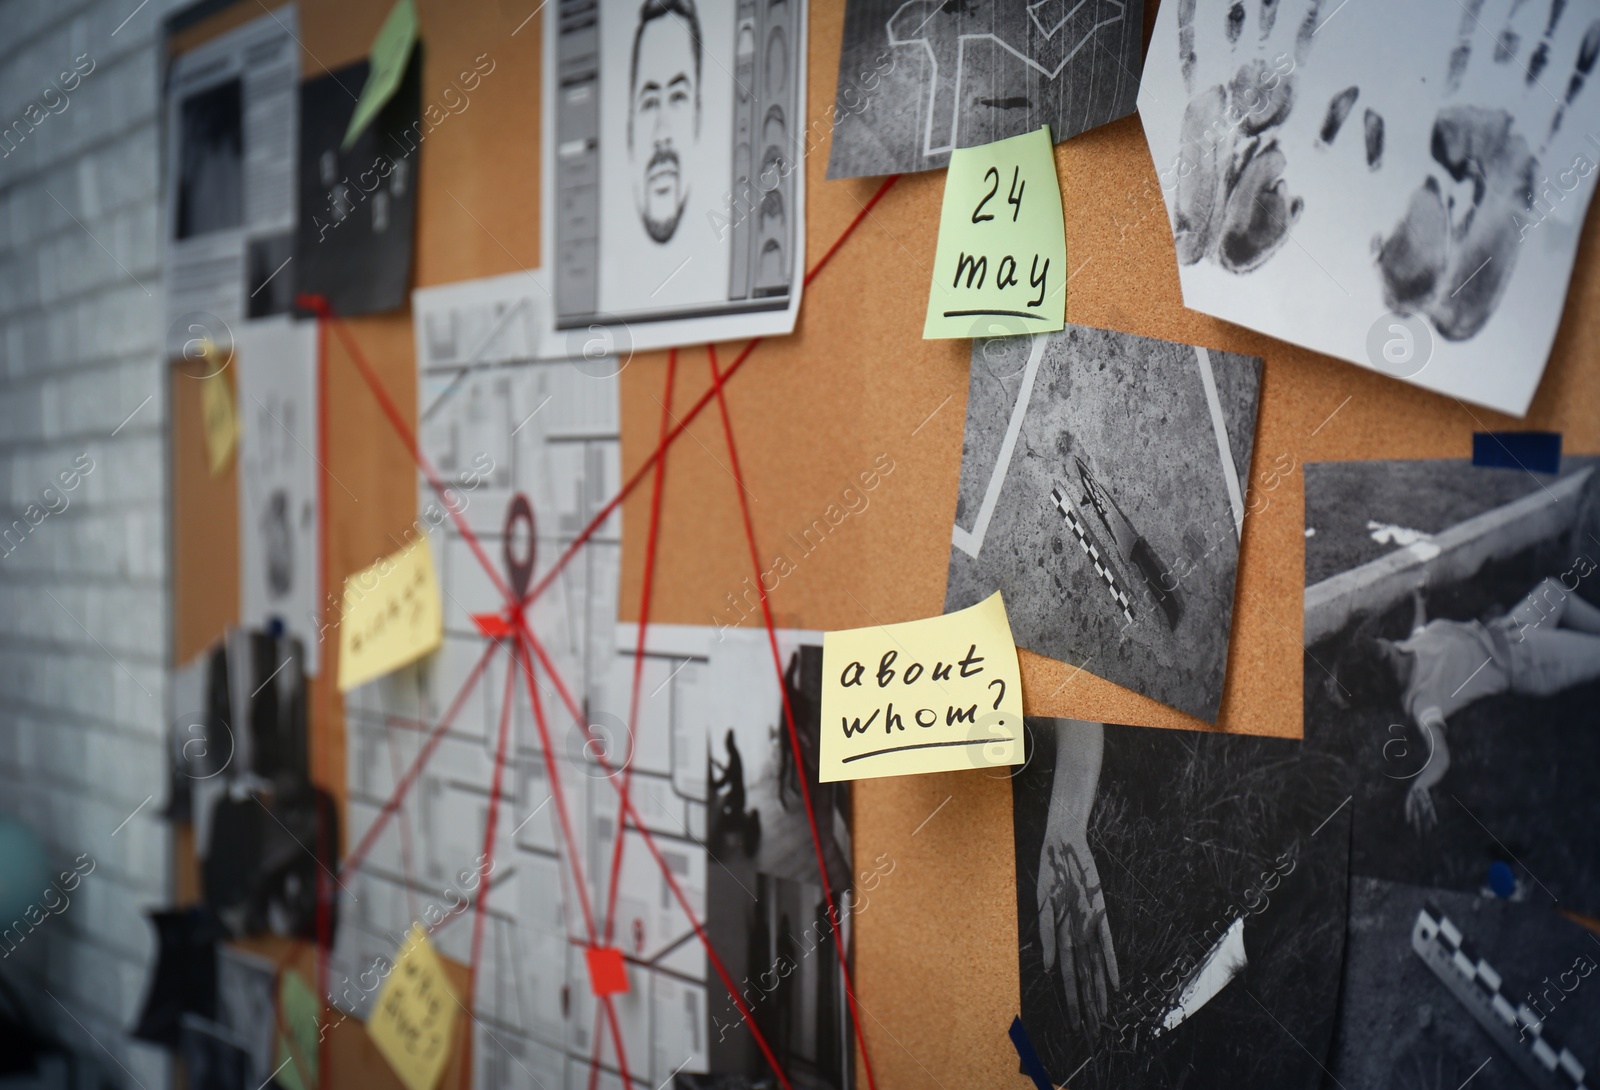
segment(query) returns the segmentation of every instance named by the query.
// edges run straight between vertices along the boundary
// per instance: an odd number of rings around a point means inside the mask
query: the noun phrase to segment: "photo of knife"
[[[1144,536],[1135,529],[1106,488],[1101,485],[1081,458],[1075,458],[1079,478],[1085,493],[1084,502],[1092,508],[1099,522],[1111,539],[1113,553],[1137,570],[1145,586],[1166,617],[1169,628],[1175,629],[1185,610],[1175,588],[1168,590],[1163,587],[1162,580],[1167,571]]]

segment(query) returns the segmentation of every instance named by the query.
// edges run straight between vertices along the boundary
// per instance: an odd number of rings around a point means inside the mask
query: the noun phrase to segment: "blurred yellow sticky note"
[[[442,642],[442,606],[428,539],[420,536],[412,545],[345,579],[340,620],[339,688],[343,692],[409,664],[437,649]]]
[[[1011,765],[1022,762],[1022,705],[1017,654],[1001,594],[997,591],[983,602],[961,611],[925,620],[824,634],[819,778],[822,782]]]
[[[952,151],[946,177],[938,238],[923,339],[988,337],[1062,330],[1066,303],[1066,247],[1060,189],[1048,126],[1036,131],[981,146]]]
[[[220,370],[210,370],[201,381],[202,414],[211,476],[218,476],[226,470],[238,440],[239,426],[232,389],[227,376]]]
[[[370,48],[368,76],[358,98],[342,144],[342,149],[348,151],[364,130],[388,102],[398,88],[417,36],[417,18],[413,0],[397,0],[387,16]]]
[[[449,1059],[454,1033],[457,1002],[441,962],[420,923],[411,930],[378,994],[367,1027],[368,1034],[408,1090],[434,1090]]]

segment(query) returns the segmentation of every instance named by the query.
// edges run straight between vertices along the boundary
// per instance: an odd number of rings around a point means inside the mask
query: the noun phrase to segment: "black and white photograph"
[[[234,744],[226,767],[220,770],[230,781],[242,778],[257,784],[272,783],[287,787],[306,782],[309,776],[307,691],[303,644],[296,638],[248,628],[231,628],[223,642],[225,665],[212,661],[211,681],[225,685],[226,715],[219,727]],[[209,697],[214,706],[218,701],[215,692]]]
[[[186,1013],[182,1018],[178,1052],[183,1061],[187,1087],[193,1090],[249,1090],[252,1078],[252,1060],[244,1039],[226,1026]]]
[[[272,1075],[273,1046],[276,1036],[275,988],[277,967],[271,960],[227,944],[220,944],[217,950],[217,1021],[238,1036],[250,1057],[249,1085],[256,1086]]]
[[[547,349],[587,359],[628,350],[791,332],[804,276],[805,0],[752,3],[729,0],[636,0],[595,6],[590,0],[563,0],[547,6],[545,89],[545,263],[555,287],[554,336]]]
[[[309,938],[315,935],[317,872],[335,856],[339,822],[330,796],[310,783],[308,690],[299,640],[253,629],[232,628],[225,639],[225,670],[212,675],[226,687],[227,720],[221,732],[232,747],[222,768],[195,775],[193,806],[201,880],[206,906],[231,936],[271,933]]]
[[[303,83],[300,94],[298,197],[301,213],[293,250],[294,264],[278,273],[277,280],[288,276],[298,292],[322,295],[341,317],[381,313],[404,308],[409,298],[415,230],[417,181],[422,145],[416,130],[421,117],[423,49],[415,46],[395,93],[346,151],[342,142],[357,103],[349,91],[365,87],[370,65],[365,59]]]
[[[243,220],[243,113],[241,80],[235,78],[187,96],[179,106],[179,169],[174,237],[179,240],[239,227]]]
[[[1139,85],[1143,32],[1143,4],[1137,0],[1050,0],[1028,4],[1007,4],[991,0],[847,0],[836,99],[831,111],[832,139],[827,178],[835,179],[940,169],[948,165],[951,150],[989,143],[1047,126],[1057,143],[1133,113]]]
[[[1600,914],[1600,747],[1595,746],[1595,706],[1600,696],[1600,461],[1567,456],[1558,475],[1478,466],[1458,460],[1318,463],[1306,464],[1304,727],[1306,743],[1336,758],[1353,799],[1352,873],[1398,882],[1500,896],[1514,901]]]
[[[1239,547],[1245,521],[1243,484],[1249,480],[1262,366],[1261,359],[1071,324],[1058,333],[974,341],[960,481],[944,611],[966,608],[1001,590],[1017,646],[1072,665],[1212,723],[1218,716],[1226,669]]]
[[[239,516],[240,614],[244,624],[263,628],[274,624],[303,642],[307,674],[315,677],[321,660],[320,620],[325,605],[320,592],[319,552],[321,472],[314,454],[318,441],[317,331],[315,322],[299,322],[283,316],[246,323],[235,330],[234,366],[237,370]]]
[[[1600,45],[1600,4],[1557,0],[1343,5],[1327,0],[1252,0],[1248,3],[1163,3],[1156,21],[1139,97],[1141,119],[1172,224],[1185,306],[1515,416],[1526,412],[1554,341],[1600,156],[1600,88],[1587,86]]]
[[[1346,921],[1349,812],[1328,773],[1329,760],[1295,740],[1029,718],[1027,762],[1013,778],[1022,1021],[1052,1079],[1079,1090],[1253,1087],[1317,1090],[1334,1024]]]
[[[245,251],[247,296],[244,316],[249,320],[290,313],[294,308],[296,281],[290,267],[295,251],[295,236],[287,232],[249,240]]]
[[[1579,1072],[1596,1072],[1600,1051],[1600,937],[1545,906],[1512,903],[1491,897],[1357,877],[1351,879],[1350,910],[1338,1025],[1328,1060],[1329,1087],[1456,1087],[1468,1084],[1484,1090],[1566,1090],[1588,1084]]]
[[[855,1084],[854,1043],[838,949],[850,960],[851,915],[866,908],[851,889],[850,784],[818,782],[822,664],[821,643],[800,643],[787,649],[782,695],[761,718],[744,720],[708,737],[710,804],[706,850],[719,865],[707,869],[707,929],[731,975],[758,984],[745,993],[754,1022],[792,1085],[823,1090],[850,1090]],[[771,1072],[743,1018],[725,991],[711,990],[710,1081],[680,1078],[682,1090],[750,1090],[770,1084]],[[817,856],[801,792],[801,776],[808,787],[838,912],[830,914],[818,872]],[[789,737],[784,702],[793,717],[803,756],[797,763]]]
[[[290,3],[271,10],[174,58],[166,76],[164,112],[165,203],[163,280],[167,334],[165,350],[171,358],[192,352],[191,339],[203,335],[225,344],[228,331],[246,319],[284,312],[288,307],[288,285],[272,275],[292,253],[296,221],[295,167],[298,145],[300,54],[296,5]]]

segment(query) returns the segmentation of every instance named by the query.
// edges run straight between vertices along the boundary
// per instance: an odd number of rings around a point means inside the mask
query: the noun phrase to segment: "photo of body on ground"
[[[1353,874],[1471,892],[1487,890],[1515,900],[1591,913],[1600,912],[1600,751],[1593,734],[1600,691],[1600,462],[1568,457],[1557,475],[1476,466],[1464,461],[1317,463],[1306,465],[1305,741],[1340,760],[1354,801]]]

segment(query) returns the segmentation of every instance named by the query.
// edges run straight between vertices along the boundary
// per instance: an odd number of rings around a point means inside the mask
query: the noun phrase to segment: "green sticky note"
[[[347,151],[394,94],[404,73],[417,33],[417,20],[413,0],[397,0],[380,29],[369,51],[369,71],[342,143],[342,149]]]
[[[1064,325],[1066,297],[1066,248],[1060,191],[1049,128],[980,146],[958,149],[950,154],[938,241],[923,335],[925,339],[989,337],[1061,330]]]
[[[314,1090],[317,1085],[322,1008],[315,994],[300,975],[291,968],[281,974],[279,992],[279,1025],[289,1032],[280,1031],[277,1038],[276,1081],[286,1090]]]

